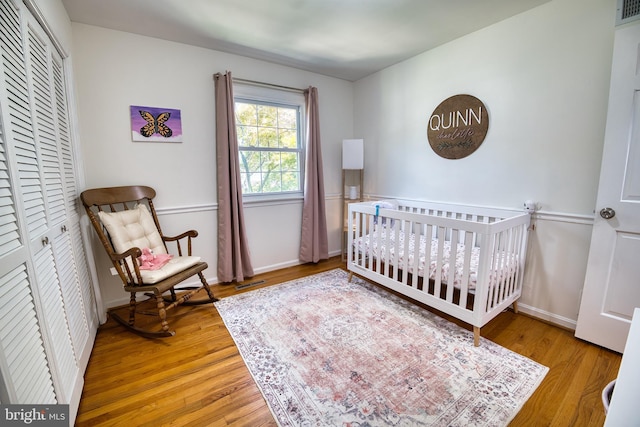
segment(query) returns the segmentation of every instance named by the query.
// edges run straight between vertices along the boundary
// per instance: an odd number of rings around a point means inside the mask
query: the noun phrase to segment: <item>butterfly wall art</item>
[[[130,110],[132,141],[157,142],[182,142],[181,110],[176,109],[141,106],[131,105]]]

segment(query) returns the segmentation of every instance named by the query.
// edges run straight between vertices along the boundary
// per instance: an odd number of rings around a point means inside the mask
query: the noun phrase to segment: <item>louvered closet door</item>
[[[51,338],[51,344],[54,348],[60,397],[65,403],[73,400],[73,391],[81,388],[82,382],[79,359],[89,334],[84,310],[78,309],[83,306],[69,229],[70,224],[65,197],[63,177],[68,168],[63,168],[62,147],[69,141],[66,121],[65,108],[56,108],[57,104],[65,106],[64,92],[60,74],[62,61],[58,54],[51,47],[46,36],[34,20],[29,18],[27,28],[27,60],[34,117],[35,141],[35,150],[26,152],[25,157],[35,154],[34,158],[25,159],[26,166],[20,180],[22,193],[34,209],[34,218],[27,220],[37,280],[41,294],[41,304]],[[31,177],[32,163],[37,166],[40,182]],[[41,234],[41,212],[44,212],[45,232]]]
[[[76,207],[77,189],[74,159],[70,135],[63,62],[45,33],[23,4],[14,0],[1,0],[0,29],[2,33],[2,106],[7,110],[3,115],[8,165],[7,189],[13,198],[6,203],[14,209],[18,225],[14,232],[17,249],[0,258],[4,266],[16,266],[31,302],[45,357],[39,367],[49,372],[48,380],[53,386],[55,402],[71,404],[71,417],[75,414],[82,390],[82,377],[93,343],[97,322],[92,286],[81,238],[78,212]],[[23,379],[5,379],[5,371],[11,372],[11,360],[5,355],[1,366],[8,400],[17,403],[46,403],[39,400],[25,400],[10,390]],[[17,302],[7,294],[0,302],[0,307],[11,307]],[[12,350],[15,343],[3,339],[2,347]]]
[[[23,216],[18,208],[20,201],[16,196],[15,173],[16,164],[8,151],[22,151],[25,146],[33,145],[27,77],[24,61],[24,54],[21,19],[17,7],[11,2],[1,1],[0,6],[0,45],[2,52],[3,80],[4,95],[2,99],[2,165],[1,188],[0,281],[0,345],[2,353],[1,364],[3,382],[0,399],[4,402],[27,403],[42,399],[42,403],[56,403],[57,399],[34,298],[35,281],[28,265],[30,258],[29,246],[20,223]],[[9,145],[6,128],[12,128],[12,139]]]
[[[38,320],[26,263],[29,258],[27,247],[22,244],[18,230],[18,222],[7,159],[6,139],[0,121],[0,368],[4,382],[0,386],[0,402],[30,402],[53,403],[57,401]]]
[[[54,110],[57,120],[57,136],[61,178],[64,200],[64,222],[56,223],[62,233],[57,240],[58,249],[54,248],[56,255],[56,263],[61,276],[62,290],[66,307],[80,307],[82,310],[67,310],[74,347],[81,366],[86,366],[93,344],[93,338],[98,325],[96,308],[92,282],[86,261],[86,256],[80,228],[80,216],[78,209],[79,194],[76,177],[73,150],[70,134],[63,64],[55,50],[51,55],[51,69],[52,73]]]

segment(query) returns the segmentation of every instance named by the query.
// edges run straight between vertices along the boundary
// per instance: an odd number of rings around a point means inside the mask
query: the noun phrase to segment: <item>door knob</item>
[[[616,214],[614,209],[607,207],[600,210],[600,216],[603,218],[608,220],[609,219],[613,218],[615,215]]]

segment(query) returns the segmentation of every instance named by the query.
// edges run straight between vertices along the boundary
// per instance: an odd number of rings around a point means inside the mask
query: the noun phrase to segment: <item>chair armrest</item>
[[[185,238],[187,238],[187,255],[190,256],[192,255],[192,239],[198,236],[198,232],[195,230],[189,230],[176,236],[162,236],[162,240],[165,242],[176,242],[178,252],[178,256],[182,256],[182,249],[180,241]]]
[[[181,234],[176,236],[162,236],[163,241],[173,241],[180,240],[186,237],[189,237],[194,238],[198,236],[198,232],[195,230],[190,230],[186,231]]]
[[[130,256],[133,258],[131,259],[137,259],[140,255],[141,257],[142,253],[141,249],[136,247],[133,247],[122,253],[115,253],[111,255],[112,260],[117,261],[123,260]]]
[[[141,249],[137,247],[133,247],[122,253],[114,253],[110,255],[113,264],[124,285],[127,286],[132,286],[143,283],[138,264],[137,258],[142,255]],[[133,266],[133,271],[131,271],[131,266]]]

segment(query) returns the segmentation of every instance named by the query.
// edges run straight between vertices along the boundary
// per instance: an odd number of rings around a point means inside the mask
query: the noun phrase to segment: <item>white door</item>
[[[608,112],[600,180],[587,270],[575,336],[619,352],[623,352],[634,308],[640,306],[640,23],[616,29]]]

